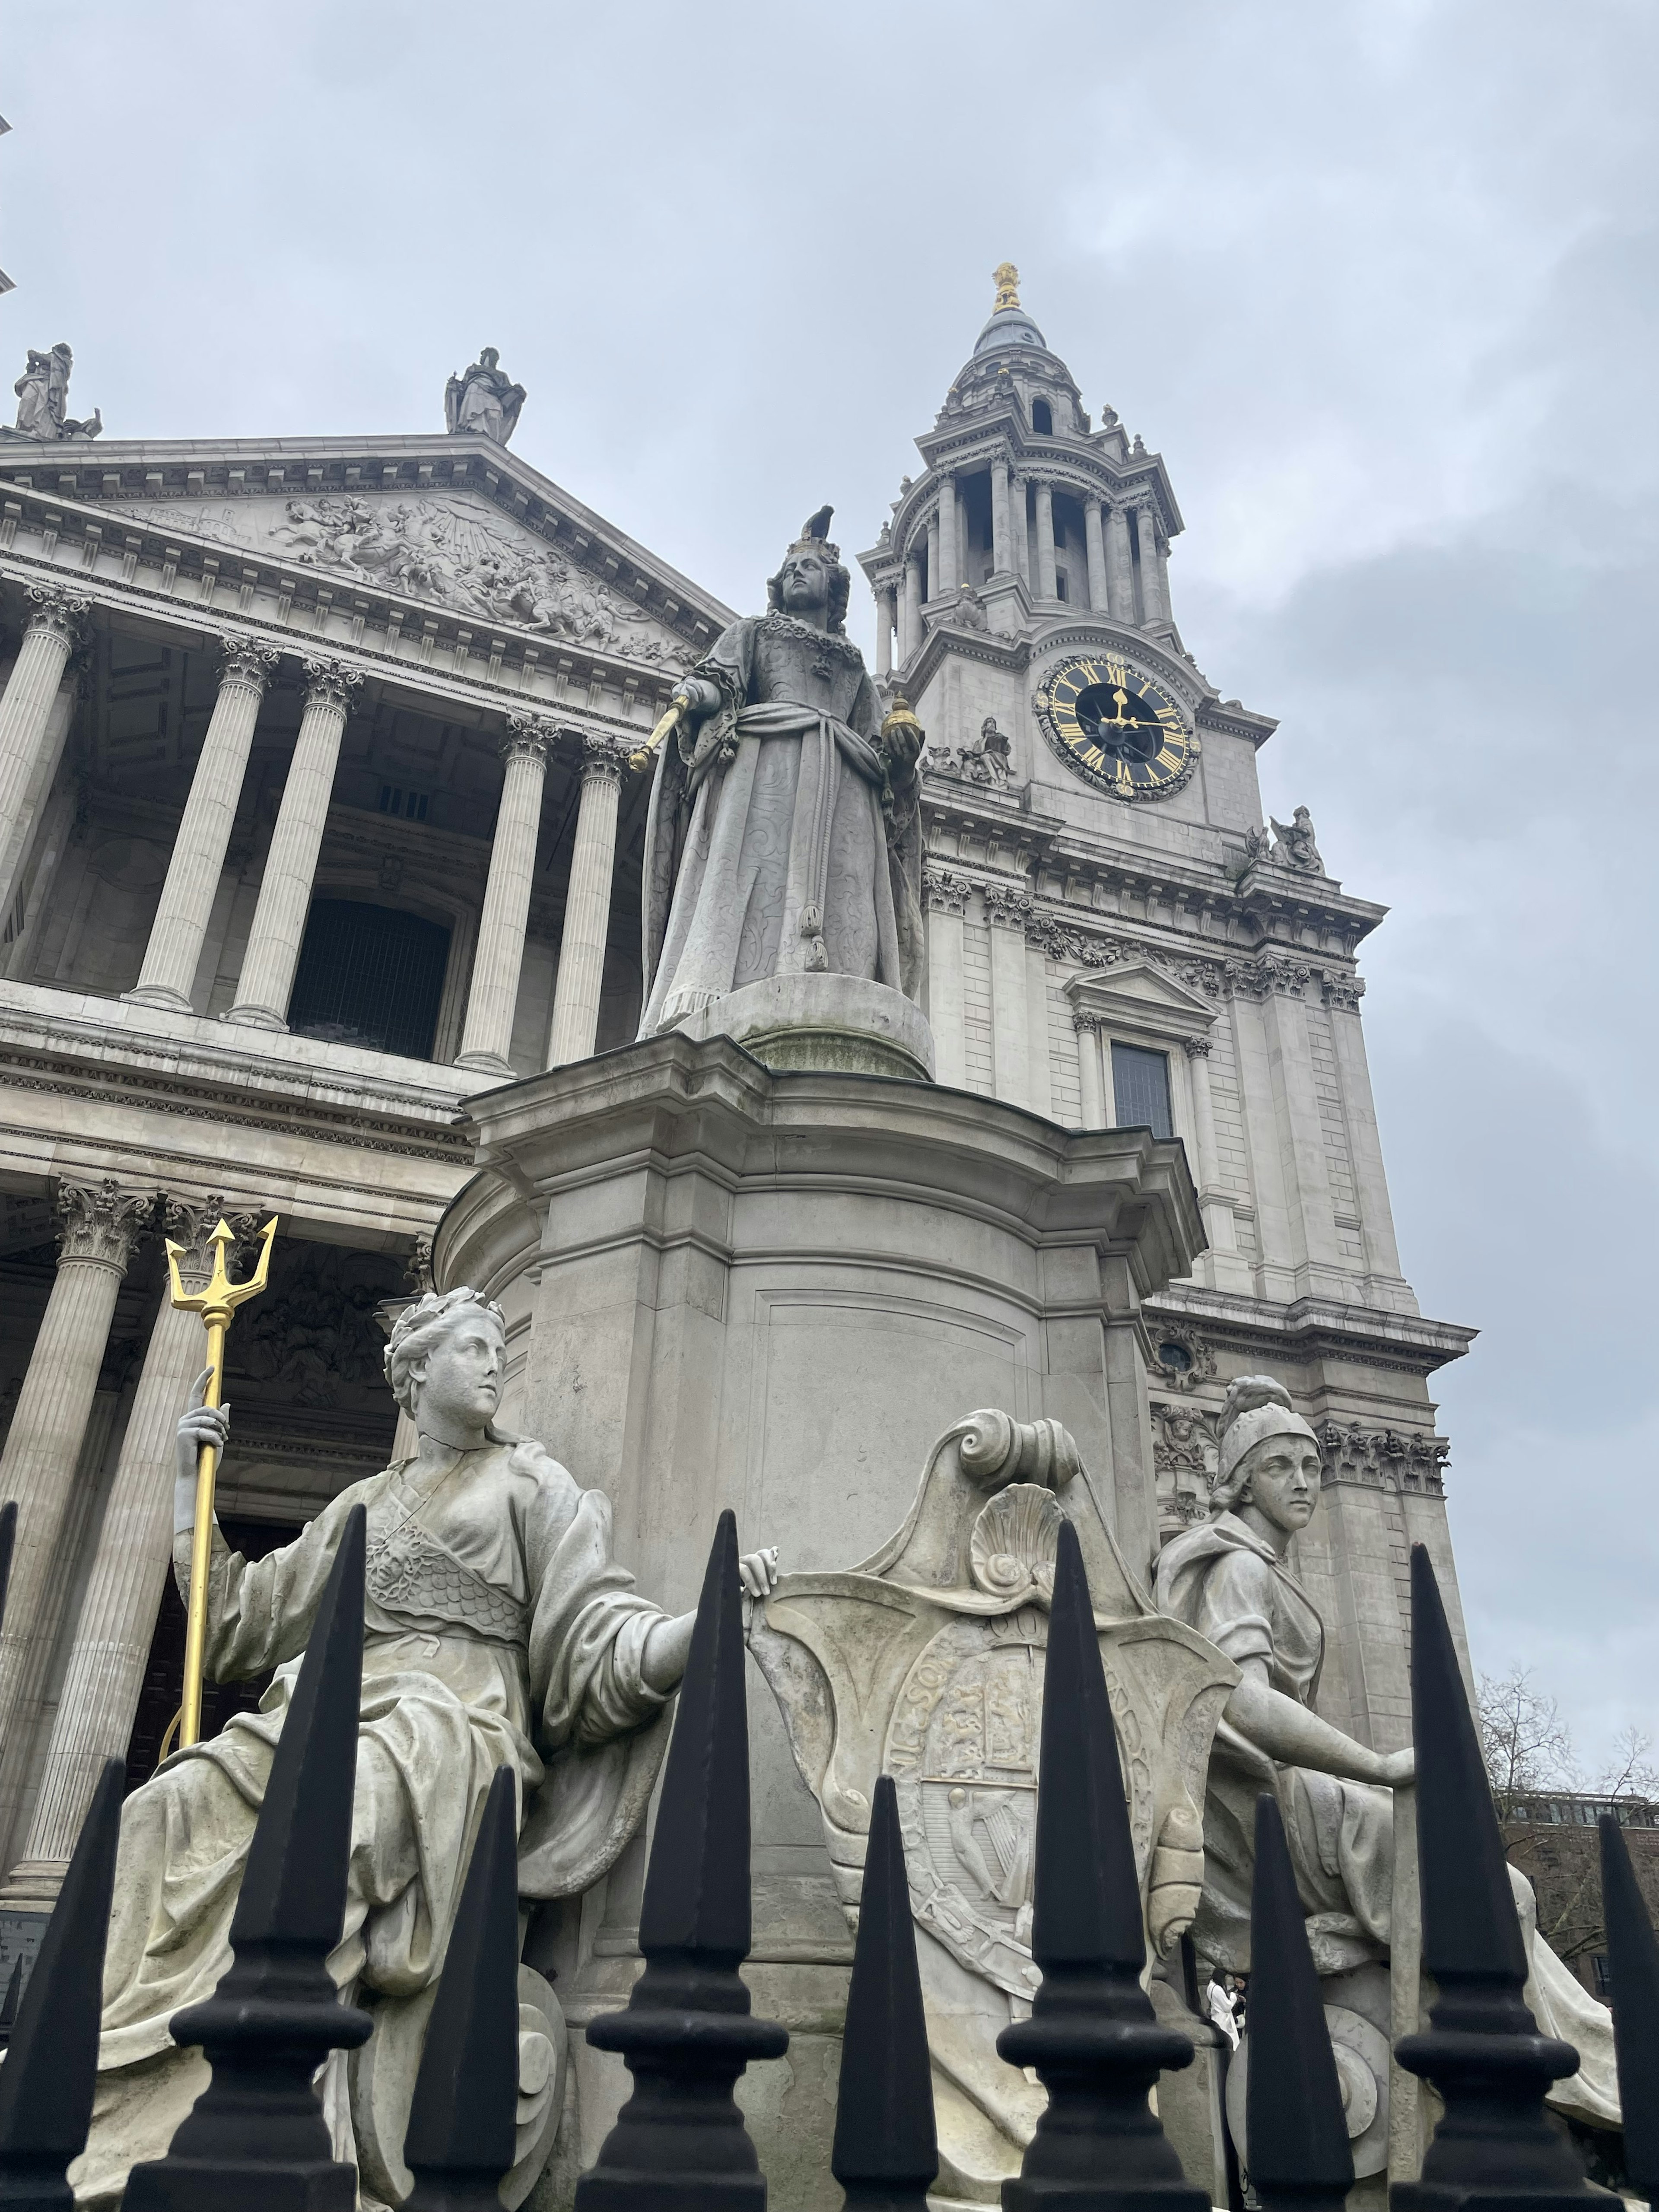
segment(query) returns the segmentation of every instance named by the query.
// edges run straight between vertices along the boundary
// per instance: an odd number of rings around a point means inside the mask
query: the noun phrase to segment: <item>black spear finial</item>
[[[1425,1547],[1412,1547],[1412,1696],[1416,1757],[1423,1967],[1438,1989],[1426,2031],[1407,2035],[1395,2046],[1400,2064],[1432,2083],[1445,2106],[1424,2157],[1421,2179],[1391,2185],[1392,2212],[1449,2212],[1472,2197],[1510,2201],[1521,2191],[1531,2212],[1611,2201],[1586,2180],[1576,2150],[1545,2112],[1544,2098],[1551,2082],[1577,2070],[1577,2054],[1569,2044],[1541,2035],[1523,1997],[1528,1963],[1495,1808],[1445,1613]]]
[[[16,2014],[4,2065],[0,2068],[0,2204],[9,2212],[65,2212],[74,2201],[64,2169],[84,2148],[94,2094],[100,2021],[104,1956],[114,1879],[125,1781],[124,1762],[106,1760]]]
[[[635,2085],[594,2166],[576,2184],[576,2212],[663,2212],[684,2203],[703,2212],[763,2212],[767,2188],[732,2090],[750,2061],[781,2057],[789,2039],[782,2027],[750,2016],[750,1993],[737,1970],[750,1943],[749,1771],[744,1648],[735,1519],[729,1510],[720,1516],[702,1587],[666,1764],[638,1931],[646,1965],[624,2011],[595,2019],[586,2029],[590,2045],[622,2054]]]
[[[404,2160],[416,2179],[403,2212],[499,2212],[498,2184],[514,2163],[519,2069],[517,1820],[516,1778],[505,1765],[495,1774],[486,1802],[428,2027],[404,2143]]]
[[[1191,2064],[1194,2046],[1184,2034],[1159,2024],[1139,1978],[1146,1960],[1142,1908],[1118,1750],[1086,1577],[1074,1528],[1060,1522],[1045,1670],[1036,1826],[1032,1952],[1043,1976],[1030,2017],[1002,2030],[996,2048],[1012,2065],[1035,2068],[1050,2094],[1018,2177],[1002,2184],[1003,2212],[1207,2212],[1208,2192],[1191,2186],[1147,2100],[1160,2072]]]
[[[346,1895],[360,1709],[364,1602],[365,1511],[358,1505],[349,1514],[275,1752],[229,1933],[234,1958],[210,1999],[174,2014],[169,2027],[176,2043],[204,2046],[213,2079],[174,2135],[166,2158],[133,2167],[124,2201],[128,2212],[354,2212],[357,2178],[354,2166],[336,2160],[313,2078],[331,2049],[359,2045],[372,2031],[368,2014],[342,2003],[325,1963],[341,1937]]]
[[[927,2191],[939,2169],[929,2051],[894,1781],[884,1774],[877,1780],[863,1878],[854,1963],[846,2011],[831,2172],[844,2191],[847,2205],[866,2212],[926,2212]]]
[[[1651,2203],[1659,2197],[1659,1944],[1639,1889],[1620,1823],[1613,1815],[1603,1814],[1599,1820],[1603,1907],[1613,2016],[1626,2173],[1632,2191]]]
[[[1325,2021],[1322,1990],[1306,1936],[1305,1919],[1277,1802],[1269,1792],[1257,1797],[1252,1897],[1246,2130],[1249,2178],[1267,2212],[1340,2212],[1355,2176],[1337,2066]]]

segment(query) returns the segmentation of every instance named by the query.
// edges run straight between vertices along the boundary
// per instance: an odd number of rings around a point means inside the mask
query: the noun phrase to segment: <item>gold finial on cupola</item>
[[[1010,262],[1004,262],[994,270],[994,282],[997,288],[994,305],[994,313],[1018,308],[1020,305],[1018,289],[1019,279],[1018,269]]]

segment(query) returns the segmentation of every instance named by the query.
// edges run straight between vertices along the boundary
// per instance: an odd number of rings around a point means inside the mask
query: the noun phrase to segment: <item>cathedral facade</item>
[[[508,450],[523,396],[488,354],[450,386],[443,433],[362,439],[122,441],[41,404],[0,449],[0,1492],[23,1507],[0,1655],[0,1954],[49,1907],[104,1758],[148,1774],[177,1697],[183,1625],[170,1580],[173,1426],[202,1361],[200,1324],[165,1297],[164,1240],[199,1268],[222,1214],[241,1237],[279,1218],[270,1290],[233,1328],[225,1391],[234,1415],[219,1510],[244,1550],[267,1549],[398,1447],[380,1363],[389,1313],[429,1278],[434,1234],[478,1165],[476,1100],[630,1045],[641,1021],[646,738],[732,611]],[[1471,1333],[1422,1318],[1397,1259],[1363,1043],[1356,951],[1383,914],[1328,873],[1307,815],[1264,829],[1254,761],[1273,722],[1219,696],[1184,647],[1173,613],[1168,551],[1182,525],[1163,463],[1082,397],[1002,273],[997,304],[863,567],[876,599],[878,688],[908,698],[924,728],[926,999],[939,1083],[1073,1131],[1144,1128],[1183,1146],[1196,1208],[1185,1272],[1127,1285],[1111,1421],[1147,1471],[1146,1554],[1201,1513],[1227,1380],[1265,1370],[1288,1384],[1326,1446],[1326,1493],[1298,1565],[1332,1631],[1321,1701],[1338,1724],[1380,1750],[1406,1739],[1406,1557],[1424,1539],[1454,1593],[1430,1377]]]

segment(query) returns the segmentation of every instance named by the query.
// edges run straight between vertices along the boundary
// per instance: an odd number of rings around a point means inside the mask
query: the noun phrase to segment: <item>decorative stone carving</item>
[[[507,762],[520,759],[544,762],[555,733],[553,726],[543,717],[529,714],[514,714],[508,716],[507,733],[501,738],[498,748],[501,757]]]
[[[307,702],[335,706],[343,714],[349,713],[355,693],[364,679],[362,672],[343,666],[332,659],[313,656],[301,657],[301,667],[307,684]]]
[[[1311,966],[1276,952],[1264,952],[1251,961],[1229,960],[1221,972],[1227,990],[1237,996],[1261,1001],[1272,995],[1302,997],[1315,974]]]
[[[430,1292],[434,1287],[433,1268],[433,1237],[429,1235],[421,1235],[415,1237],[404,1272],[413,1293],[417,1297]]]
[[[81,639],[81,622],[89,610],[90,601],[54,584],[33,584],[27,586],[27,596],[34,607],[25,629],[45,633],[59,638],[73,651]]]
[[[156,1201],[152,1194],[137,1195],[123,1192],[115,1180],[107,1178],[94,1187],[60,1182],[55,1194],[59,1260],[96,1262],[124,1273],[138,1242],[152,1222]]]
[[[1272,834],[1265,828],[1251,825],[1243,832],[1244,869],[1271,860],[1273,848]]]
[[[527,395],[523,386],[512,382],[499,368],[498,349],[485,346],[476,363],[449,379],[445,393],[446,427],[450,434],[482,434],[504,447],[508,444]]]
[[[955,1422],[929,1452],[909,1518],[874,1554],[850,1571],[785,1575],[751,1627],[750,1647],[780,1705],[798,1768],[819,1803],[838,1893],[850,1919],[858,1905],[876,1776],[895,1777],[933,2060],[944,2195],[983,2200],[1014,2170],[1045,2100],[996,2058],[997,2032],[1027,2010],[1039,1977],[1030,1954],[1031,1872],[1043,1660],[1059,1521],[1070,1518],[1083,1546],[1119,1741],[1151,1942],[1167,1954],[1194,1911],[1203,1865],[1198,1808],[1212,1732],[1237,1670],[1195,1634],[1153,1613],[1110,1536],[1071,1436],[1054,1421],[1024,1423],[988,1410]]]
[[[1007,736],[1000,730],[994,715],[984,720],[977,744],[957,747],[938,744],[929,744],[923,765],[929,773],[947,775],[988,787],[1006,789],[1011,780],[1011,745]]]
[[[1436,1435],[1389,1429],[1374,1430],[1330,1420],[1319,1431],[1319,1441],[1326,1459],[1327,1480],[1443,1496],[1443,1475],[1449,1455],[1449,1442]]]
[[[1211,1056],[1213,1048],[1213,1038],[1209,1036],[1188,1036],[1182,1040],[1182,1048],[1190,1060],[1206,1059]]]
[[[1276,840],[1273,854],[1274,860],[1304,872],[1323,875],[1326,870],[1317,848],[1310,811],[1306,806],[1299,805],[1294,809],[1292,821],[1289,827],[1273,817],[1272,823]]]
[[[1327,1008],[1347,1012],[1357,1012],[1366,987],[1364,979],[1354,974],[1326,971],[1322,979],[1322,996]]]
[[[1160,1540],[1164,1541],[1209,1517],[1210,1488],[1216,1468],[1218,1431],[1217,1413],[1193,1402],[1164,1403],[1153,1401],[1150,1407],[1153,1430],[1155,1475]]]
[[[1034,910],[1032,902],[1022,886],[1000,884],[982,884],[980,887],[987,920],[993,926],[1024,929],[1031,920]]]
[[[603,732],[584,732],[579,733],[581,754],[580,774],[584,782],[592,779],[621,782],[629,768],[632,749],[629,744]]]
[[[1103,970],[1129,961],[1141,962],[1206,997],[1219,998],[1224,988],[1224,967],[1212,960],[1182,957],[1153,945],[1085,933],[1053,916],[1034,909],[1027,927],[1028,940],[1059,961],[1073,963],[1085,970]]]
[[[1203,1336],[1188,1321],[1163,1319],[1155,1314],[1147,1315],[1154,1339],[1154,1355],[1148,1370],[1154,1382],[1185,1391],[1211,1380],[1216,1373],[1216,1357]]]
[[[230,635],[222,639],[221,683],[239,683],[247,685],[262,696],[282,657],[278,649],[258,641]]]
[[[101,411],[95,408],[92,417],[82,420],[69,419],[66,411],[69,384],[73,368],[72,350],[66,343],[59,342],[46,352],[27,349],[26,369],[13,387],[20,403],[15,428],[0,428],[0,435],[48,443],[71,437],[95,437],[102,432]]]
[[[924,906],[929,909],[960,915],[963,915],[974,887],[971,879],[961,872],[930,861],[923,871]]]

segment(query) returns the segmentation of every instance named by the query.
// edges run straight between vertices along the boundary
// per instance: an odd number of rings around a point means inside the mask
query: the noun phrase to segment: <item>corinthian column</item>
[[[1052,487],[1047,482],[1038,482],[1036,491],[1038,576],[1037,596],[1045,600],[1054,600],[1057,596],[1056,561],[1054,532]]]
[[[515,714],[508,717],[508,734],[500,747],[506,764],[502,793],[496,819],[461,1047],[456,1065],[510,1078],[514,1073],[508,1056],[519,986],[538,832],[550,726],[536,715]]]
[[[1103,524],[1102,504],[1098,498],[1091,497],[1085,502],[1085,517],[1089,598],[1090,609],[1094,611],[1105,612],[1109,609]]]
[[[918,649],[922,639],[921,606],[922,603],[921,564],[919,554],[913,550],[906,561],[902,605],[902,626],[900,647],[900,661],[902,665]]]
[[[561,944],[547,1055],[550,1068],[591,1056],[595,1048],[606,945],[621,782],[628,755],[621,743],[602,735],[584,735],[580,801]]]
[[[265,866],[236,996],[226,1020],[273,1030],[287,1030],[286,1015],[308,910],[317,862],[352,691],[362,680],[360,674],[321,659],[307,659],[301,664],[307,683],[303,714]]]
[[[49,1596],[69,1567],[58,1553],[74,1478],[120,1285],[135,1246],[153,1211],[154,1197],[129,1194],[108,1180],[95,1188],[65,1183],[57,1190],[59,1255],[54,1285],[33,1352],[0,1465],[0,1496],[18,1502],[16,1539],[0,1642],[0,1741],[15,1758],[26,1748],[50,1659]],[[0,1809],[9,1822],[16,1799],[14,1772],[9,1802]]]
[[[87,611],[88,600],[71,597],[57,586],[30,586],[27,595],[35,609],[25,628],[19,653],[0,701],[0,857],[3,856],[13,836],[71,650],[76,641],[78,618]]]
[[[896,618],[896,590],[892,585],[884,585],[875,593],[877,611],[877,675],[884,678],[890,672],[892,662],[893,634]]]
[[[1166,619],[1167,611],[1163,601],[1156,522],[1149,507],[1138,507],[1135,518],[1139,544],[1143,626]]]
[[[1073,1013],[1073,1025],[1077,1038],[1079,1079],[1079,1114],[1081,1124],[1085,1129],[1097,1129],[1107,1126],[1099,1017],[1093,1012],[1080,1010]]]
[[[1121,508],[1113,507],[1106,520],[1106,579],[1109,611],[1113,620],[1132,625],[1134,621],[1133,566],[1127,516]]]
[[[187,1013],[192,1011],[190,994],[222,869],[263,694],[279,656],[274,648],[235,640],[226,643],[217,697],[182,817],[137,985],[125,999]]]
[[[204,1334],[198,1316],[173,1308],[165,1285],[132,1404],[79,1616],[24,1853],[0,1898],[12,1907],[48,1909],[54,1901],[105,1760],[125,1756],[171,1557],[175,1428],[204,1361]],[[210,1232],[226,1207],[216,1196],[198,1208],[168,1197],[164,1202],[165,1234],[185,1249],[179,1265],[187,1289],[200,1289],[211,1270]]]
[[[1010,471],[1006,459],[994,461],[991,469],[992,506],[993,569],[997,575],[1009,573],[1012,566],[1009,521]]]

